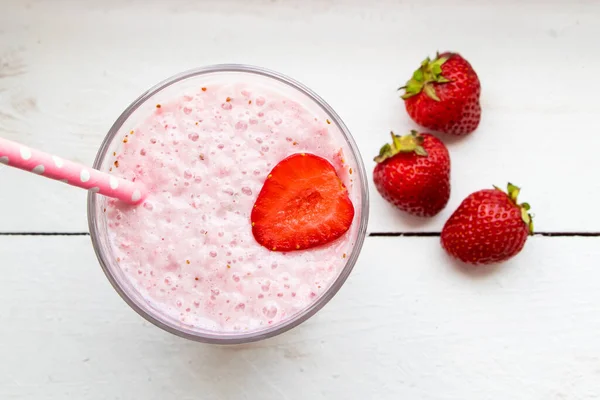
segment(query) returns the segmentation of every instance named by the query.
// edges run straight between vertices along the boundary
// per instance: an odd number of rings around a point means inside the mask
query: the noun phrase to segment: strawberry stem
[[[379,155],[374,158],[374,162],[380,163],[400,153],[408,153],[413,152],[420,156],[428,156],[428,154],[422,145],[424,141],[424,137],[416,131],[412,130],[410,134],[402,136],[394,134],[392,130],[390,133],[392,140],[391,144],[387,143],[380,149]]]

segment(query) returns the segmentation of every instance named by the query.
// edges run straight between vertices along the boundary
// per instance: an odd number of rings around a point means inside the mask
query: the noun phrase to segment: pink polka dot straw
[[[127,203],[135,205],[140,203],[145,197],[145,189],[141,184],[128,181],[88,167],[39,151],[30,148],[23,145],[0,138],[0,163],[27,171],[91,191],[91,192],[118,199]]]

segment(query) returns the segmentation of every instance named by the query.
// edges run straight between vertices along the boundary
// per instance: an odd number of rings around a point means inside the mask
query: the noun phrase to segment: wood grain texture
[[[424,221],[405,217],[386,204],[371,188],[370,232],[437,231],[459,202],[471,191],[512,180],[524,187],[523,199],[532,203],[539,231],[600,232],[600,185],[595,176],[600,167],[596,96],[600,82],[592,77],[600,67],[596,38],[600,36],[599,1],[457,1],[271,0],[172,1],[106,0],[101,2],[1,0],[0,5],[0,135],[90,165],[102,138],[122,110],[146,88],[179,71],[208,64],[228,62],[256,64],[283,72],[307,84],[327,100],[344,119],[358,142],[370,175],[373,157],[391,129],[400,133],[413,127],[396,92],[423,58],[437,50],[458,49],[475,65],[483,84],[481,129],[463,140],[447,140],[453,163],[453,192],[448,208],[435,219]],[[533,237],[519,256],[498,269],[476,274],[466,273],[445,256],[436,237],[368,237],[357,266],[341,292],[310,321],[280,337],[247,346],[215,347],[185,341],[155,328],[129,309],[104,278],[87,237],[0,236],[0,399],[114,399],[299,400],[303,399],[518,400],[600,400],[600,292],[598,288],[599,237]],[[84,192],[0,165],[0,232],[86,232]]]
[[[109,285],[96,261],[87,237],[3,237],[0,241],[1,267],[0,290],[0,399],[154,399],[259,400],[304,399],[541,400],[592,400],[600,397],[600,292],[597,284],[600,238],[532,238],[521,255],[497,269],[474,275],[463,272],[447,259],[435,238],[368,238],[357,266],[342,290],[321,312],[301,326],[277,338],[245,346],[216,347],[183,340],[151,326],[126,306]],[[383,257],[392,249],[403,258]]]
[[[406,81],[423,57],[438,50],[460,50],[476,67],[482,82],[483,119],[479,130],[463,140],[448,140],[452,158],[452,195],[448,207],[436,218],[424,221],[406,217],[387,205],[372,188],[371,231],[436,231],[468,193],[510,180],[524,187],[523,199],[533,203],[537,228],[544,231],[597,231],[600,227],[600,185],[594,175],[600,168],[596,93],[600,91],[600,81],[591,77],[600,67],[600,53],[594,51],[599,34],[600,3],[592,1],[562,1],[444,2],[335,0],[285,1],[154,1],[108,0],[100,2],[3,0],[0,16],[0,135],[90,165],[102,138],[122,110],[145,89],[176,72],[203,65],[226,62],[251,63],[275,69],[302,81],[325,98],[345,120],[359,144],[370,176],[374,164],[371,160],[392,129],[399,133],[414,128],[395,89]],[[21,187],[18,192],[2,190],[0,209],[8,210],[0,220],[0,231],[86,231],[84,192],[5,168],[0,171],[1,187]],[[575,202],[576,211],[565,211]]]

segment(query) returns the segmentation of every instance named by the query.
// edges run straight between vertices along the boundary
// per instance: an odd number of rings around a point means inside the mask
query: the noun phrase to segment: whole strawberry
[[[521,251],[529,235],[533,234],[532,216],[528,213],[530,207],[528,203],[517,204],[517,198],[520,188],[508,183],[508,194],[498,188],[478,191],[468,196],[446,222],[441,234],[441,242],[444,249],[452,256],[466,263],[476,265],[495,263],[507,260]]]
[[[417,216],[430,217],[440,212],[447,204],[450,194],[450,159],[448,151],[444,144],[434,136],[429,134],[422,134],[412,131],[410,135],[402,136],[395,135],[392,131],[392,144],[386,144],[381,148],[379,156],[375,157],[376,165],[373,174],[373,178],[375,186],[382,197],[401,210]]]
[[[460,136],[468,134],[476,129],[480,121],[481,111],[479,100],[481,89],[480,83],[477,75],[469,63],[457,53],[444,53],[437,55],[433,61],[428,58],[422,62],[420,67],[414,72],[412,77],[402,89],[405,89],[405,93],[402,97],[405,101],[406,110],[410,116],[417,124],[433,130]]]

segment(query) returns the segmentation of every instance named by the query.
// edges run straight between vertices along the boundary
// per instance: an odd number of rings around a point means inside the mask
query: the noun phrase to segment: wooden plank
[[[242,399],[404,399],[445,400],[474,399],[497,400],[565,399],[569,400],[596,399],[600,393],[600,293],[597,289],[600,238],[532,238],[521,255],[497,269],[473,275],[456,268],[441,251],[437,238],[368,238],[358,264],[346,284],[332,302],[308,322],[280,337],[249,345],[233,347],[208,346],[180,339],[149,325],[127,307],[110,286],[98,266],[87,237],[0,237],[2,276],[0,296],[0,399],[103,399],[112,398],[237,400]]]
[[[598,2],[553,2],[542,6],[515,0],[475,5],[468,1],[399,2],[329,1],[252,2],[222,1],[180,1],[145,4],[136,1],[70,2],[27,2],[4,0],[0,18],[0,135],[91,165],[102,137],[122,110],[147,87],[181,70],[213,63],[236,62],[256,64],[281,71],[303,81],[329,101],[352,129],[364,157],[369,175],[374,165],[371,160],[391,128],[399,133],[415,127],[406,114],[395,89],[406,80],[422,58],[438,49],[458,49],[474,63],[483,82],[483,120],[479,131],[464,140],[448,141],[453,161],[452,196],[448,208],[436,218],[424,221],[404,216],[385,203],[372,188],[371,231],[438,231],[455,207],[471,191],[512,180],[524,187],[523,196],[533,205],[539,231],[596,231],[600,229],[600,184],[593,174],[599,170],[596,93],[600,92],[600,81],[590,78],[600,67],[600,54],[592,50],[600,34]],[[0,172],[0,209],[7,210],[0,219],[0,231],[86,231],[84,195],[77,190],[4,168]],[[566,212],[569,203],[585,212]]]

